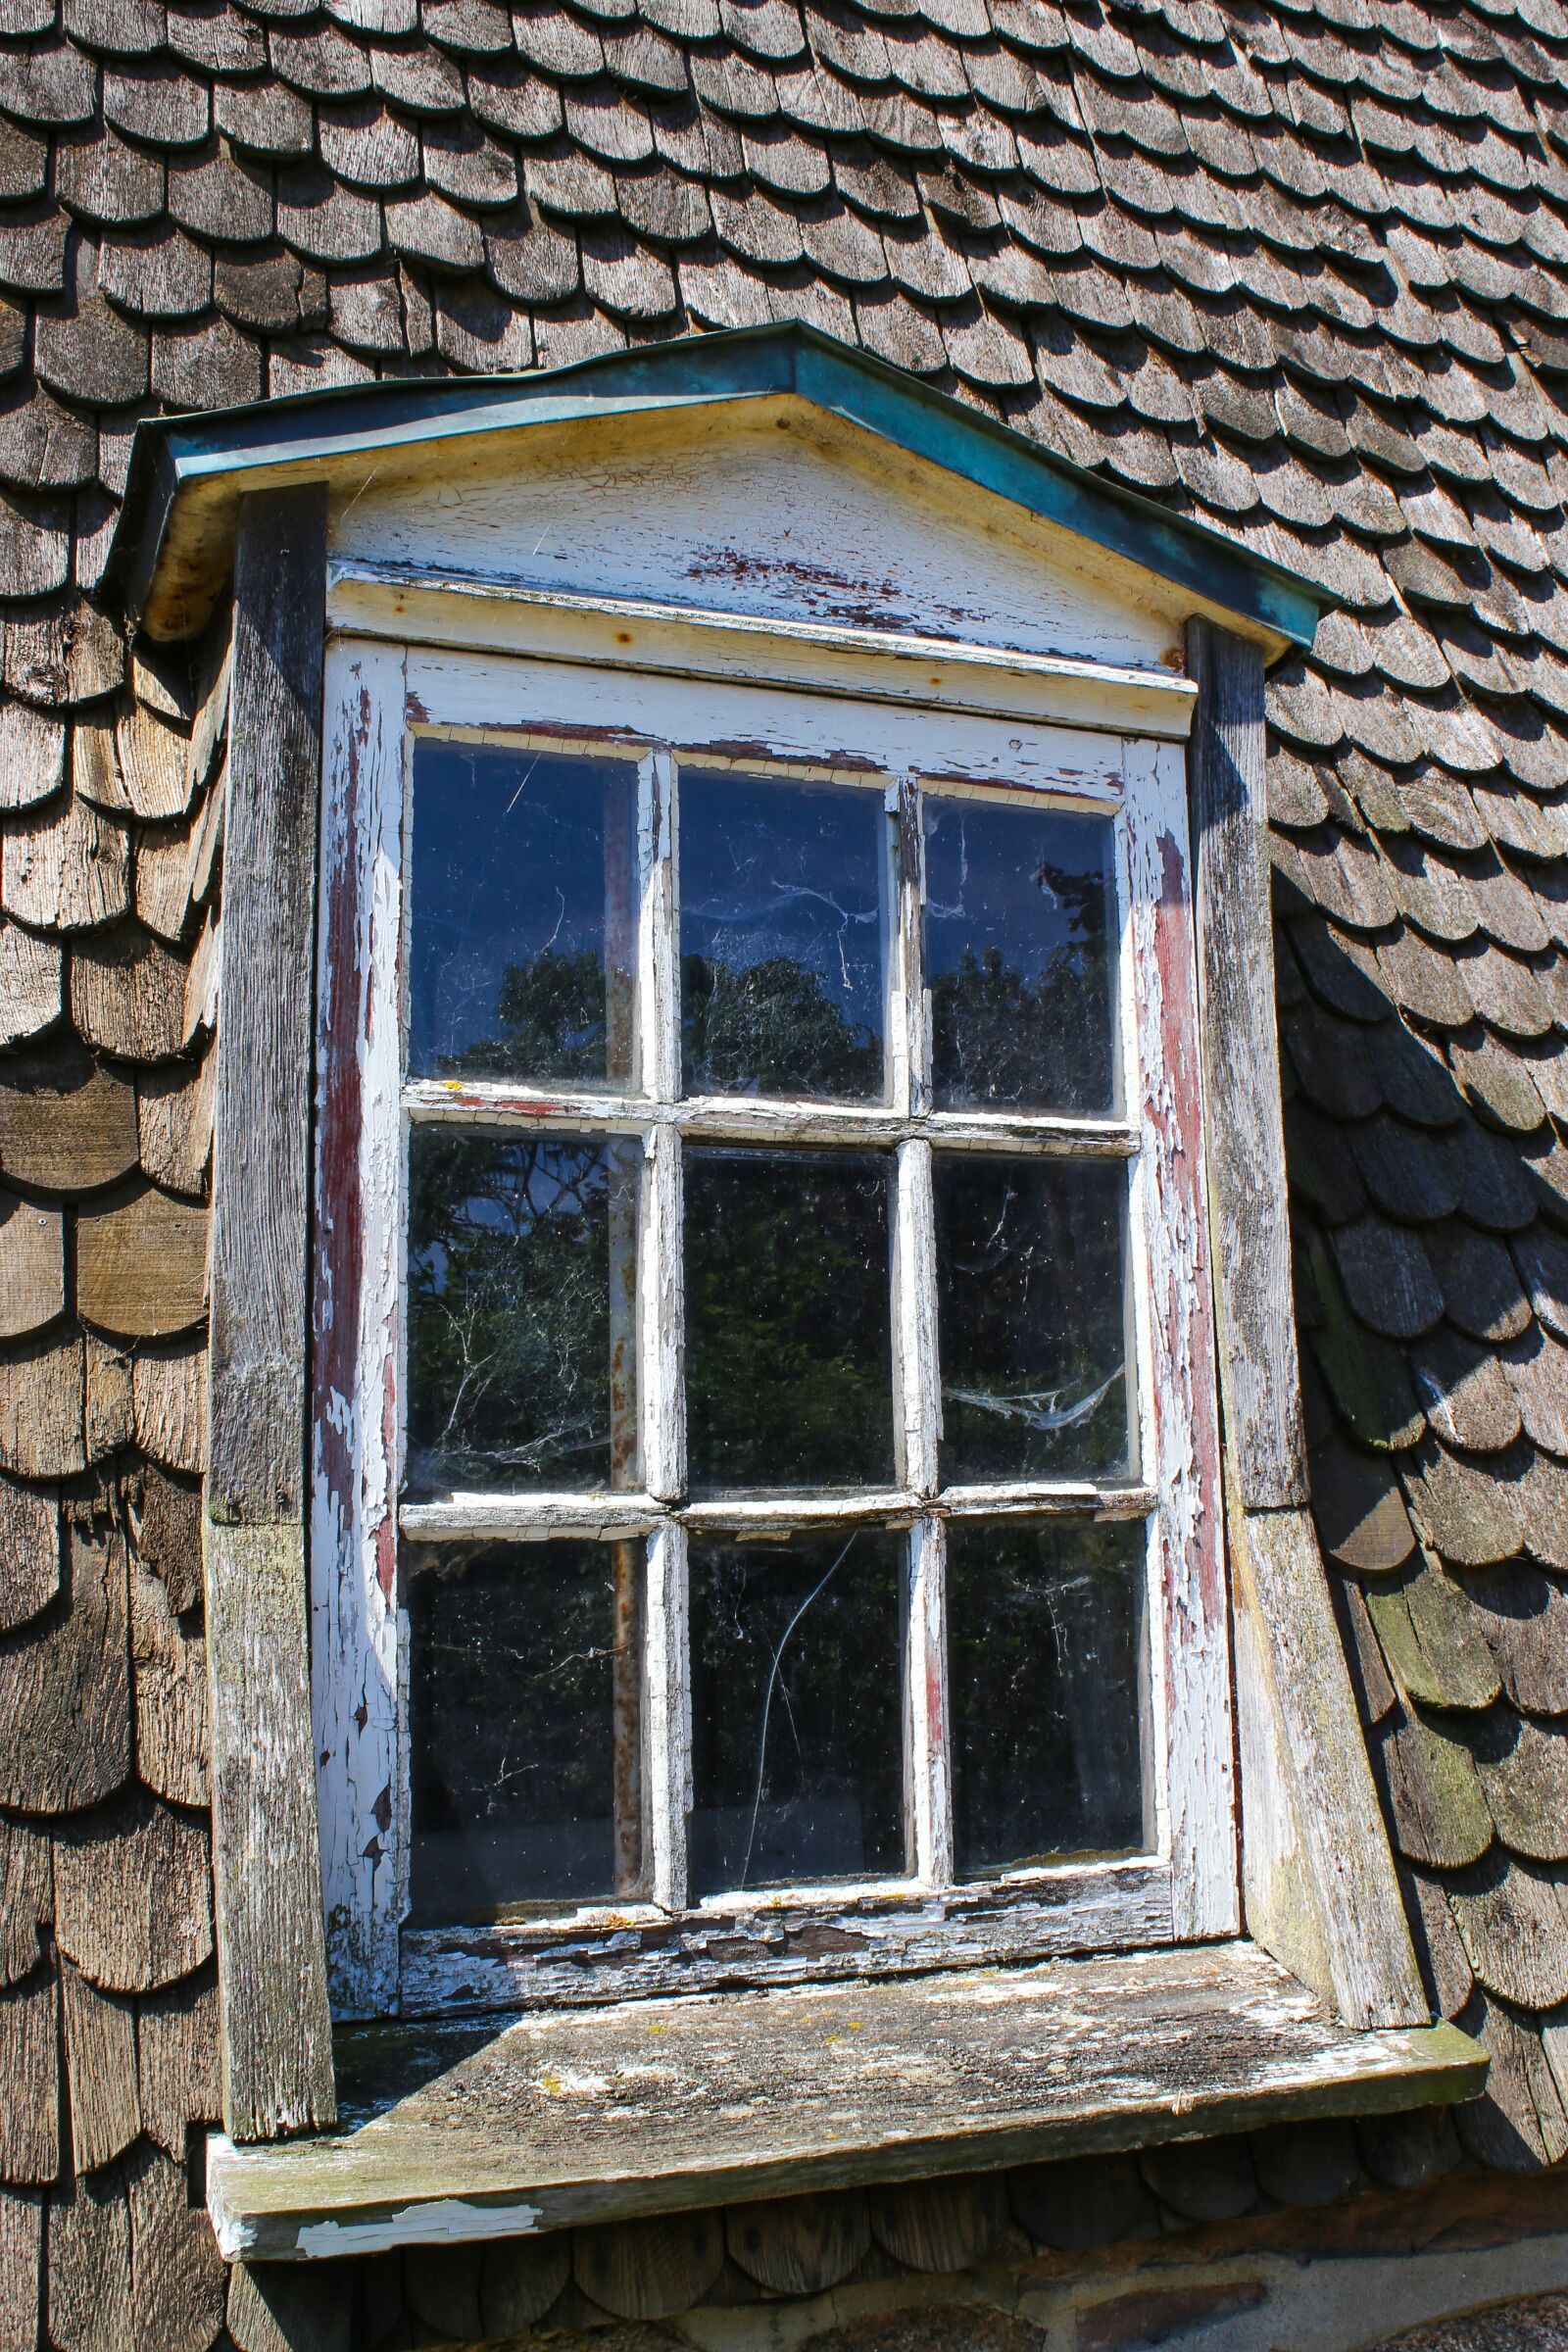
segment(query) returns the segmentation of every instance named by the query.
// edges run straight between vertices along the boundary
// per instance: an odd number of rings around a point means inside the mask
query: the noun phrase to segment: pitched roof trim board
[[[338,469],[357,458],[518,429],[657,411],[794,399],[833,416],[1188,591],[1201,608],[1265,640],[1272,654],[1310,645],[1331,594],[1214,532],[1077,466],[883,362],[794,322],[689,336],[641,351],[599,355],[562,368],[523,375],[347,387],[198,416],[147,420],[139,424],[108,570],[133,618],[160,640],[182,638],[202,626],[232,562],[233,507],[243,489]]]

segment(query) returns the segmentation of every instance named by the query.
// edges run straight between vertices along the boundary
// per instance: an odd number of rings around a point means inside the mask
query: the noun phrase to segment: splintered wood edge
[[[225,2261],[292,2261],[385,2251],[406,2244],[493,2239],[794,2194],[1104,2153],[1320,2118],[1393,2113],[1474,2098],[1485,2088],[1489,2060],[1483,2047],[1451,2024],[1352,2034],[1326,2051],[1293,2056],[1209,2092],[1137,2096],[1048,2119],[1012,2112],[979,2127],[960,2115],[925,2118],[922,2130],[892,2129],[848,2147],[766,2148],[728,2164],[691,2163],[642,2176],[626,2165],[542,2185],[531,2182],[515,2132],[499,2125],[488,2141],[474,2133],[466,2163],[442,2157],[438,2144],[402,2155],[376,2153],[362,2167],[353,2140],[243,2148],[215,2133],[208,2142],[208,2209]]]

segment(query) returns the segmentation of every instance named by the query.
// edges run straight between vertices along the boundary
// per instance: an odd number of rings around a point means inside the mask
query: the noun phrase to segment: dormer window
[[[205,1528],[226,2136],[209,2150],[209,2201],[225,2252],[261,2263],[571,2224],[1475,2092],[1475,2045],[1429,2020],[1308,1520],[1289,1269],[1261,798],[1263,662],[1312,635],[1316,592],[866,360],[797,328],[703,338],[526,378],[390,385],[142,429],[116,558],[147,635],[215,637],[203,741],[227,733],[213,1220],[211,1428]]]

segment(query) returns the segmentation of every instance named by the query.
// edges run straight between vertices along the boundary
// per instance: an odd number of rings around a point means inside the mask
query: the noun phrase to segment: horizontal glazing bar
[[[998,1150],[1131,1157],[1139,1152],[1139,1130],[1120,1119],[956,1112],[905,1114],[861,1105],[774,1102],[743,1098],[693,1098],[670,1103],[568,1090],[536,1091],[454,1081],[423,1081],[404,1089],[404,1108],[413,1123],[497,1124],[527,1131],[538,1128],[633,1134],[665,1124],[690,1137],[738,1142],[893,1145],[918,1136],[947,1149]]]
[[[543,1541],[559,1536],[610,1541],[646,1534],[668,1521],[700,1531],[771,1533],[866,1524],[906,1526],[919,1519],[1019,1515],[1082,1515],[1104,1519],[1146,1518],[1157,1501],[1152,1488],[1106,1485],[1020,1482],[1007,1485],[949,1487],[932,1501],[904,1491],[886,1490],[837,1495],[788,1494],[712,1499],[689,1505],[664,1505],[646,1494],[462,1495],[401,1506],[400,1531],[413,1543],[448,1543],[479,1540]]]

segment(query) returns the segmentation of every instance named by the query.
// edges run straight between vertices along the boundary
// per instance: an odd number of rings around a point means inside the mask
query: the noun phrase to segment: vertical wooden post
[[[1264,678],[1261,649],[1200,619],[1189,624],[1189,666],[1200,693],[1188,757],[1200,943],[1200,969],[1205,1091],[1210,1108],[1208,1174],[1227,1438],[1234,1452],[1238,1497],[1247,1509],[1300,1506],[1307,1494],[1284,1168],[1284,1142],[1275,1006],[1265,787]]]
[[[1266,804],[1263,656],[1257,646],[1197,618],[1188,630],[1189,668],[1200,691],[1188,760],[1194,842],[1207,1170],[1235,1627],[1243,1806],[1243,1878],[1247,1925],[1256,1939],[1358,2028],[1423,2022],[1428,2014],[1310,1516],[1293,1300],[1275,1003]]]
[[[212,1219],[210,1432],[205,1548],[213,1730],[215,1858],[223,2030],[223,2122],[233,2139],[268,2137],[335,2121],[309,1669],[305,1534],[314,954],[324,624],[326,490],[312,486],[243,498],[237,533]]]

